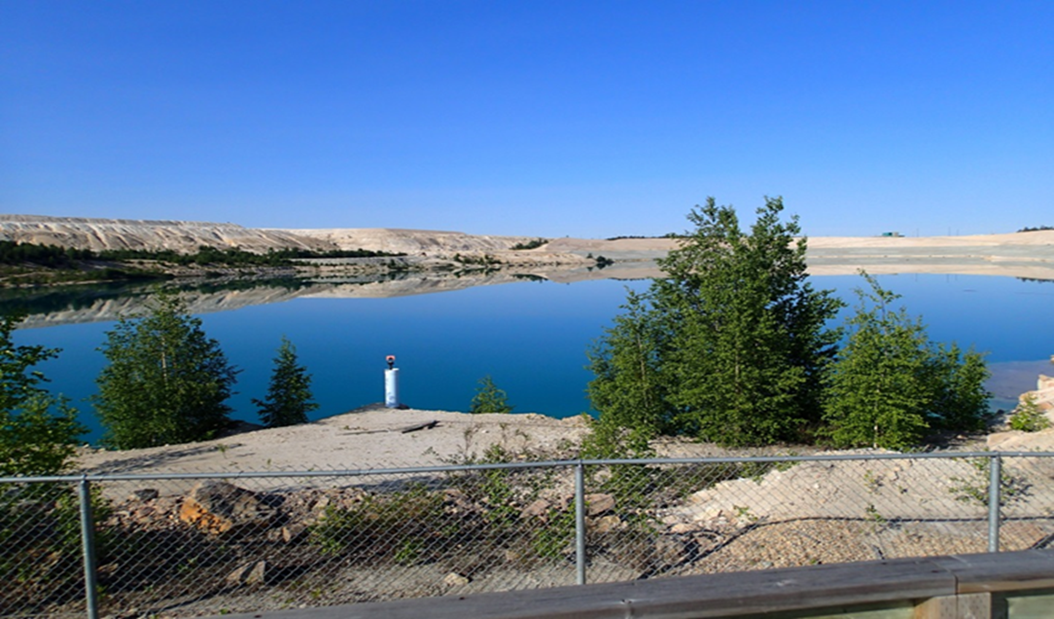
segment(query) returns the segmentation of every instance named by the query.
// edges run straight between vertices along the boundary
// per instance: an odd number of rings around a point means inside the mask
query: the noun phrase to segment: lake
[[[505,391],[516,412],[537,412],[561,418],[590,411],[584,388],[592,376],[585,368],[587,347],[620,310],[626,287],[643,291],[649,282],[597,280],[566,284],[526,281],[468,288],[439,293],[385,298],[343,298],[333,295],[272,294],[277,301],[200,314],[206,333],[219,341],[230,361],[241,369],[232,402],[236,418],[258,422],[251,398],[264,398],[274,355],[283,334],[295,344],[301,362],[313,374],[313,390],[320,407],[314,418],[339,414],[383,399],[384,356],[394,353],[401,373],[401,400],[414,408],[467,411],[479,379],[488,374]],[[1003,277],[911,274],[878,276],[881,285],[903,295],[901,301],[913,315],[922,315],[932,339],[984,350],[994,375],[989,387],[996,395],[992,407],[1011,407],[1018,393],[1035,387],[1036,373],[1054,371],[1048,360],[1054,351],[1054,322],[1050,321],[1054,283]],[[105,361],[97,349],[115,322],[106,321],[20,329],[14,336],[17,344],[37,344],[64,349],[59,358],[41,365],[54,390],[72,398],[92,432],[86,440],[96,442],[102,433],[86,399],[96,392],[94,381]],[[813,277],[814,287],[834,289],[852,305],[852,289],[865,283],[857,276]],[[46,312],[62,312],[53,298],[46,304]]]

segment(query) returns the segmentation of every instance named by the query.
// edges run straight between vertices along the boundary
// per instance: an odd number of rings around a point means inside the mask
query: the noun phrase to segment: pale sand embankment
[[[577,443],[588,429],[583,417],[556,419],[537,414],[485,415],[411,409],[388,409],[378,404],[306,424],[280,428],[260,429],[204,442],[122,451],[84,449],[77,460],[81,470],[101,474],[146,474],[218,472],[336,470],[378,469],[449,464],[474,454],[481,456],[488,447],[498,442],[513,454],[528,451],[559,452],[565,444]],[[432,422],[435,426],[404,432],[409,428]]]

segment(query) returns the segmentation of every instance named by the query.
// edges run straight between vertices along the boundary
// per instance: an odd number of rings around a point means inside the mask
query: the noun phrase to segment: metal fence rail
[[[526,462],[365,470],[0,478],[0,616],[115,615],[192,616],[430,596],[866,560],[1047,547],[1054,537],[1054,453],[964,453]]]

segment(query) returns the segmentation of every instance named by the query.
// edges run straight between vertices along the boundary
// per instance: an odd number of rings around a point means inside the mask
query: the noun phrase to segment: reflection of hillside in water
[[[662,273],[653,260],[615,262],[606,268],[553,266],[529,268],[442,270],[395,270],[379,274],[341,276],[305,279],[287,278],[217,280],[197,281],[193,284],[168,282],[165,287],[179,288],[193,314],[218,312],[300,298],[387,298],[456,291],[473,287],[528,281],[550,281],[561,283],[608,279],[637,280],[661,277]],[[154,286],[140,283],[115,283],[106,285],[54,287],[23,289],[0,289],[0,312],[7,314],[20,312],[28,315],[22,328],[34,328],[69,324],[110,321],[142,312]],[[982,260],[946,260],[941,263],[932,259],[915,261],[889,257],[862,256],[850,261],[839,249],[837,257],[821,251],[811,253],[808,271],[814,275],[852,275],[862,268],[872,274],[916,272],[922,273],[1007,276],[1026,281],[1045,282],[1054,280],[1054,267],[1043,261],[1025,263]]]
[[[252,279],[165,286],[179,290],[193,315],[233,310],[251,306],[282,302],[298,298],[384,298],[453,291],[477,286],[546,279],[532,274],[480,270],[465,272],[391,272],[380,276],[314,280],[288,278],[278,279]],[[0,314],[24,313],[26,317],[20,328],[37,328],[70,324],[112,321],[143,313],[155,286],[140,284],[102,285],[0,290]]]
[[[0,291],[0,310],[3,314],[22,313],[27,315],[20,328],[36,328],[69,324],[112,321],[142,313],[150,296],[156,289],[154,285],[132,284],[114,284],[110,285],[72,286],[48,288],[5,290]],[[308,284],[294,279],[266,280],[241,280],[166,287],[179,290],[193,315],[235,309],[249,306],[283,301],[299,296],[298,291]]]

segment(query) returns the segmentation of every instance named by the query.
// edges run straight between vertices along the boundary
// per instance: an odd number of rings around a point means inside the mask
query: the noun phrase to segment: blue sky
[[[597,237],[681,231],[689,208],[710,196],[737,207],[746,219],[767,195],[781,195],[808,235],[869,235],[892,229],[912,236],[1001,232],[1054,222],[1054,2],[804,2],[382,1],[309,2],[4,0],[0,10],[0,212],[70,216],[228,221],[254,227],[404,227],[500,234]]]

